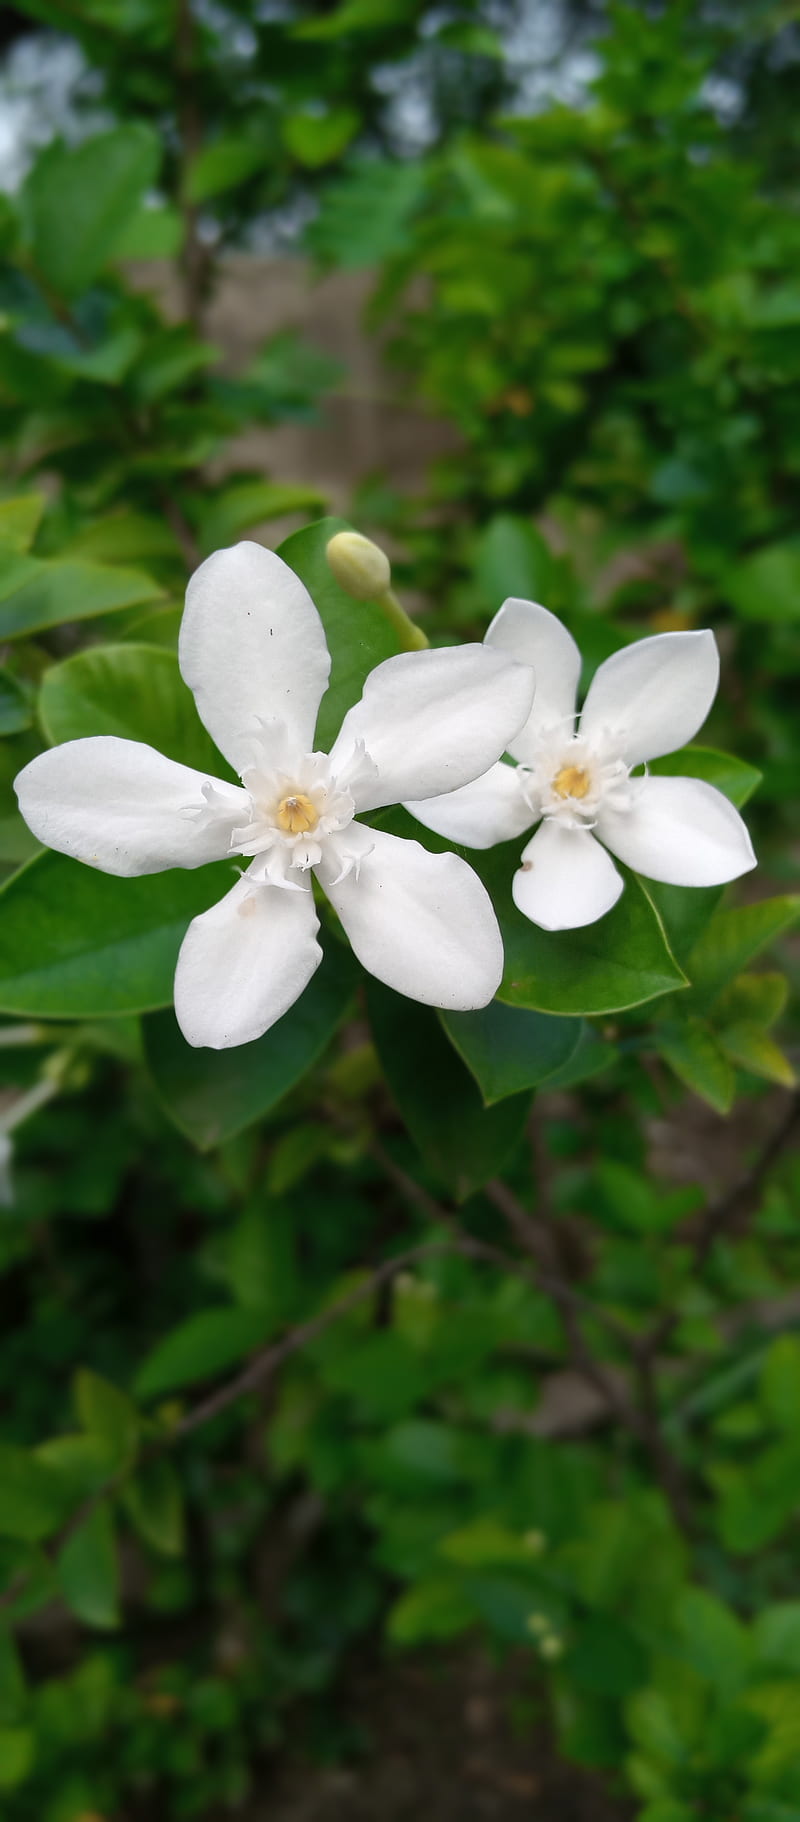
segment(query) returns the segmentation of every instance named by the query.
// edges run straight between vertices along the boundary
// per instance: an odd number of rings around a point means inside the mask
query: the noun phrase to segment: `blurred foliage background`
[[[791,0],[640,4],[387,0],[30,0],[3,13],[0,144],[9,183],[0,208],[0,871],[0,1293],[4,1441],[0,1447],[0,1813],[11,1822],[110,1822],[363,1813],[272,1807],[286,1761],[368,1763],[381,1727],[352,1679],[365,1668],[389,1692],[403,1651],[457,1667],[479,1651],[503,1689],[528,1782],[465,1771],[453,1816],[634,1817],[649,1822],[800,1822],[800,1267],[791,928],[797,916],[800,386],[800,8]],[[490,1040],[376,989],[365,1006],[338,955],[281,1051],[252,1045],[209,1074],[180,1044],[170,1012],[70,1019],[41,961],[42,934],[71,912],[47,874],[34,920],[14,894],[36,846],[15,811],[11,780],[45,739],[152,725],[158,746],[189,740],[172,660],[187,573],[213,548],[254,533],[314,570],[318,534],[302,529],[332,505],[392,550],[397,587],[434,640],[479,637],[505,595],[536,597],[565,618],[593,666],[625,640],[673,627],[714,626],[725,678],[707,738],[740,756],[717,780],[748,807],[763,874],[737,893],[655,894],[687,991],[665,978],[618,1013],[545,1003],[516,1055],[503,1007]],[[379,458],[329,500],[312,452],[354,377],[289,319],[240,361],[210,340],[209,322],[231,261],[301,261],[312,286],[362,277],[369,304],[357,335],[374,346],[387,399],[418,413],[420,456],[402,480]],[[305,426],[305,472],[268,472],[242,458],[243,436]],[[387,1788],[365,1815],[417,1813],[434,1773],[420,1762],[407,1801]],[[174,958],[181,898],[164,900],[154,938]],[[553,1752],[592,1783],[547,1784]],[[127,933],[108,928],[125,969]]]

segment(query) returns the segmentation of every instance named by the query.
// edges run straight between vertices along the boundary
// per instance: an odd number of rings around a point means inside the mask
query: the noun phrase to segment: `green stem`
[[[377,600],[386,618],[397,634],[404,650],[414,651],[428,648],[429,642],[423,630],[412,621],[403,608],[390,586]]]

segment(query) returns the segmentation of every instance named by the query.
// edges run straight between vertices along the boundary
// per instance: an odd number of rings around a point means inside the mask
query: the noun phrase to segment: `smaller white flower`
[[[683,886],[715,886],[739,876],[757,863],[740,814],[718,790],[697,778],[647,776],[646,762],[678,749],[695,736],[709,712],[718,685],[720,657],[711,631],[665,633],[620,650],[598,668],[576,726],[576,700],[581,661],[577,645],[559,619],[539,604],[512,598],[504,603],[487,632],[486,642],[533,666],[538,686],[531,715],[507,749],[518,764],[497,763],[484,777],[441,797],[405,805],[427,828],[468,847],[486,849],[540,825],[524,849],[512,886],[515,904],[533,922],[552,931],[591,924],[612,908],[624,886],[611,855],[650,879]]]
[[[311,878],[313,868],[363,965],[387,985],[419,1001],[453,1010],[477,1009],[491,1001],[502,975],[502,941],[491,901],[474,871],[454,854],[436,855],[355,819],[408,796],[421,797],[464,784],[496,760],[531,709],[533,673],[508,655],[479,645],[400,654],[375,668],[345,719],[329,756],[313,750],[314,730],[331,663],[319,614],[302,582],[276,554],[245,541],[208,558],[189,581],[178,658],[202,721],[243,782],[240,787],[177,764],[147,745],[106,735],[78,740],[38,755],[15,782],[23,816],[42,843],[107,872],[127,877],[241,856],[251,864],[219,903],[192,921],[180,951],[175,982],[176,1016],[189,1044],[222,1049],[259,1038],[298,998],[322,960]]]

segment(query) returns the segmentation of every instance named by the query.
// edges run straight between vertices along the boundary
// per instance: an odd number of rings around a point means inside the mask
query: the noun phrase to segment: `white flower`
[[[541,824],[525,848],[512,887],[515,904],[531,920],[549,930],[581,927],[603,916],[618,899],[624,883],[607,849],[632,869],[654,880],[684,886],[713,886],[735,878],[756,864],[748,833],[737,811],[718,790],[698,779],[642,775],[634,769],[691,741],[708,714],[719,680],[719,656],[711,631],[675,632],[650,637],[618,652],[598,668],[576,728],[576,694],[582,659],[573,638],[553,614],[538,604],[511,598],[505,602],[485,635],[488,643],[535,667],[536,696],[531,715],[508,747],[518,765],[497,764],[483,777],[440,798],[406,804],[418,819],[437,833],[468,847],[487,848]]]
[[[242,787],[206,777],[142,744],[106,735],[78,740],[38,755],[16,779],[22,814],[41,842],[109,873],[131,876],[240,856],[252,862],[221,902],[191,923],[180,952],[175,981],[176,1015],[189,1044],[223,1049],[261,1036],[296,1001],[321,961],[311,877],[314,868],[363,965],[386,984],[419,1001],[451,1009],[480,1008],[492,999],[502,972],[502,943],[491,902],[475,872],[455,854],[432,855],[418,844],[366,826],[354,818],[412,795],[416,799],[462,785],[494,763],[531,709],[533,674],[504,653],[478,646],[400,654],[378,666],[368,678],[360,701],[348,712],[329,758],[312,750],[317,713],[331,663],[320,618],[302,582],[277,555],[246,541],[207,558],[190,581],[179,644],[180,666],[206,728],[242,780]]]

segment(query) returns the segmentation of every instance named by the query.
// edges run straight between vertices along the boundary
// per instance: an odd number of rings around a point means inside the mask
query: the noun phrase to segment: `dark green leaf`
[[[4,1442],[0,1446],[0,1535],[33,1543],[55,1530],[63,1515],[63,1488],[57,1476],[23,1449]]]
[[[265,1036],[247,1045],[224,1051],[191,1048],[183,1039],[172,1012],[157,1013],[144,1021],[144,1041],[147,1063],[163,1104],[179,1128],[202,1150],[220,1144],[266,1113],[299,1080],[322,1053],[345,1014],[357,980],[357,970],[348,952],[330,942],[324,961],[298,1001]]]
[[[89,1369],[81,1368],[75,1376],[74,1393],[77,1414],[86,1431],[100,1438],[120,1464],[128,1459],[135,1453],[139,1432],[139,1416],[130,1398],[112,1383]]]
[[[564,1068],[577,1049],[582,1030],[580,1021],[558,1018],[495,1002],[482,1010],[458,1013],[440,1013],[440,1019],[448,1036],[477,1082],[486,1106],[527,1089],[536,1087],[555,1071]]]
[[[67,622],[93,617],[157,599],[164,593],[150,577],[137,571],[77,561],[41,561],[35,558],[13,557],[7,561],[0,557],[0,640],[21,637]]]
[[[53,744],[93,735],[112,735],[149,744],[170,758],[220,778],[233,776],[199,719],[191,693],[181,679],[176,655],[155,645],[127,644],[89,647],[46,672],[40,692],[40,716],[45,733]]]
[[[169,1556],[180,1555],[184,1545],[184,1513],[180,1483],[171,1462],[165,1456],[158,1456],[141,1467],[134,1478],[126,1483],[122,1498],[127,1515],[142,1538],[160,1553]]]
[[[0,736],[6,736],[23,731],[31,725],[33,717],[31,707],[25,694],[16,680],[6,668],[0,666]]]
[[[119,1572],[112,1514],[106,1502],[98,1505],[70,1536],[60,1554],[58,1562],[58,1580],[64,1598],[73,1613],[85,1624],[102,1629],[113,1629],[119,1622]]]
[[[731,755],[715,749],[699,745],[690,745],[677,752],[651,762],[648,769],[656,775],[689,777],[701,779],[719,789],[736,807],[741,808],[749,799],[762,781],[763,774],[753,767]]]
[[[417,1146],[457,1200],[464,1201],[501,1168],[523,1131],[529,1105],[529,1096],[521,1093],[494,1106],[484,1107],[475,1081],[446,1038],[434,1012],[369,981],[367,993],[372,1029],[392,1094]]]

